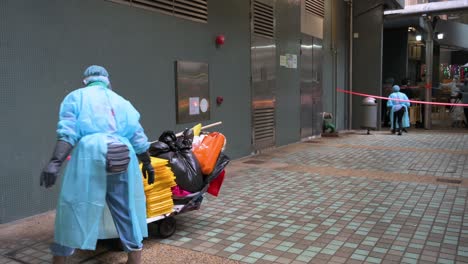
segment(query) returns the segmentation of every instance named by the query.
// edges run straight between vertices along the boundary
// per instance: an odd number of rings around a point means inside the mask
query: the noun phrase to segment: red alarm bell
[[[225,99],[221,96],[217,96],[216,101],[217,105],[221,105],[224,100]]]
[[[225,43],[225,39],[224,35],[220,35],[216,36],[216,44],[218,47],[224,44]]]

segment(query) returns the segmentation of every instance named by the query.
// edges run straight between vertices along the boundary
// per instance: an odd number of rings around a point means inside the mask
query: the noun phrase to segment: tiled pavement
[[[378,131],[372,135],[350,134],[335,138],[325,138],[314,140],[310,143],[299,143],[267,152],[256,157],[234,161],[230,166],[219,198],[207,196],[200,210],[176,216],[178,225],[176,234],[166,240],[146,240],[144,254],[150,254],[156,243],[206,254],[221,257],[216,263],[225,263],[229,260],[250,263],[468,263],[468,134],[430,131],[408,133],[401,137]],[[34,241],[25,237],[15,242],[3,243],[0,238],[0,264],[9,263],[14,259],[22,263],[45,263],[50,257],[47,252],[47,244],[53,235],[49,233],[44,237]],[[74,257],[73,263],[113,263],[112,256],[116,254],[101,248],[99,252],[81,252]],[[158,260],[146,263],[183,263],[159,258],[156,253],[154,258]],[[437,178],[459,180],[458,182],[437,182]],[[193,260],[195,264],[207,262]]]

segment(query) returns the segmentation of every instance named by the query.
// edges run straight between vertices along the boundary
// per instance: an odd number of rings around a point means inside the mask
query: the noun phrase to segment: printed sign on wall
[[[296,69],[297,67],[297,55],[295,54],[286,54],[284,55],[280,55],[280,66],[288,68],[291,68]]]
[[[210,119],[209,87],[208,70],[208,64],[196,62],[176,61],[176,90],[177,122],[178,124],[183,123],[196,122]]]

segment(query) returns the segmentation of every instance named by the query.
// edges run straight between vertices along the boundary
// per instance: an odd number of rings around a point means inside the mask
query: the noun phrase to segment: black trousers
[[[396,131],[401,132],[402,128],[402,122],[403,116],[405,112],[405,108],[403,106],[401,109],[393,113],[393,131]],[[396,124],[398,124],[398,130],[396,130]]]

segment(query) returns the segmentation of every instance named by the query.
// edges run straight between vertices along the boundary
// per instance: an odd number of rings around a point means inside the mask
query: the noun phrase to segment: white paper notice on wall
[[[287,66],[285,67],[290,68],[295,68],[293,69],[297,68],[297,55],[293,54],[286,54],[287,60]]]
[[[286,67],[287,65],[287,60],[285,55],[280,55],[280,66],[282,66]]]
[[[199,115],[200,113],[199,97],[189,97],[189,115]]]
[[[280,66],[288,68],[297,68],[297,55],[295,54],[286,54],[284,55],[280,55]]]

